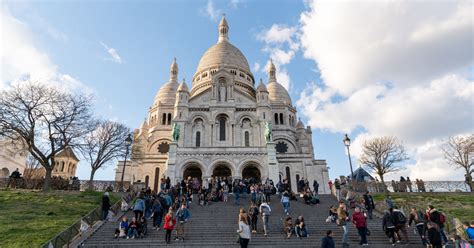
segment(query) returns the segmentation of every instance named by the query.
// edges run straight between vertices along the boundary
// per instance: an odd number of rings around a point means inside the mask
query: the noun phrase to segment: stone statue
[[[265,140],[267,143],[273,141],[272,130],[272,124],[270,122],[266,121],[265,124],[265,130],[264,134]]]
[[[178,124],[176,123],[174,123],[173,126],[172,137],[174,142],[178,141],[180,134],[180,128]]]
[[[226,88],[224,84],[221,84],[219,88],[219,100],[221,101],[225,101],[226,99]]]

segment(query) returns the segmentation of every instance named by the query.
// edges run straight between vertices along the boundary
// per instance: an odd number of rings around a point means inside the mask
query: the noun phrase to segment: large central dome
[[[222,66],[235,67],[250,73],[250,68],[247,60],[241,51],[229,42],[227,40],[223,40],[214,45],[207,50],[202,57],[199,62],[196,72],[200,72],[210,67],[217,66]]]
[[[228,36],[229,27],[224,16],[220,22],[218,28],[219,35],[218,42],[212,46],[204,53],[199,62],[193,79],[191,95],[197,94],[204,91],[209,88],[213,77],[211,76],[218,71],[223,70],[234,75],[236,82],[240,82],[238,87],[242,87],[242,91],[250,91],[249,95],[254,95],[254,78],[251,72],[248,61],[242,52],[236,47],[230,43]]]

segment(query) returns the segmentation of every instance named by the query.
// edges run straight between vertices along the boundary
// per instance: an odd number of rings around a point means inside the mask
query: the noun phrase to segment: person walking
[[[269,227],[268,228],[269,222],[269,218],[271,214],[271,209],[269,205],[265,200],[260,206],[259,211],[262,217],[264,232],[264,236],[267,236]]]
[[[363,195],[364,199],[365,207],[367,210],[369,219],[371,219],[373,218],[373,214],[372,213],[375,208],[375,206],[374,201],[372,196],[371,196],[369,191],[365,191],[367,192]]]
[[[427,222],[427,233],[429,242],[432,248],[442,248],[442,237],[440,229],[438,225],[434,222]]]
[[[109,192],[105,192],[102,198],[102,205],[101,203],[102,209],[102,220],[106,221],[109,211],[111,205],[110,204]]]
[[[417,231],[422,241],[424,247],[425,246],[428,244],[424,235],[423,229],[424,227],[425,219],[424,215],[422,211],[418,210],[414,207],[412,207],[409,217],[409,221],[408,225],[411,226],[413,222]]]
[[[175,240],[179,240],[181,237],[181,239],[184,243],[185,235],[185,222],[186,224],[190,217],[190,213],[187,207],[186,208],[186,203],[182,203],[181,207],[177,210],[176,215],[177,224],[176,229],[176,235]]]
[[[405,244],[408,244],[409,240],[408,241],[408,236],[406,228],[407,223],[407,219],[406,217],[400,210],[396,209],[389,209],[393,217],[393,219],[395,226],[395,232],[400,239],[401,237],[401,241]],[[401,231],[401,236],[400,234]]]
[[[176,221],[174,213],[172,207],[170,207],[167,214],[166,213],[165,220],[164,228],[165,230],[165,241],[168,245],[170,243],[171,239],[171,234],[174,229],[175,225],[176,225]]]
[[[281,198],[281,202],[285,213],[287,215],[289,215],[289,211],[290,203],[288,192],[285,191]]]
[[[139,220],[145,211],[145,202],[144,202],[142,193],[140,193],[140,196],[136,200],[133,209],[134,214],[135,212],[135,217],[138,221]]]
[[[382,220],[382,224],[383,230],[389,238],[389,239],[393,246],[394,246],[396,242],[395,233],[395,225],[393,222],[393,217],[391,213],[387,210],[384,213],[383,219]]]
[[[366,218],[364,214],[359,207],[356,207],[355,210],[354,214],[352,216],[352,222],[357,229],[361,240],[359,244],[363,246],[368,246],[367,237],[367,225]]]
[[[428,221],[430,221],[436,223],[438,227],[442,240],[446,243],[448,242],[447,238],[444,232],[445,216],[436,209],[433,205],[429,205],[428,208],[427,213],[427,217]]]
[[[349,219],[349,214],[347,210],[347,208],[344,202],[340,200],[339,205],[339,206],[337,210],[337,224],[342,227],[343,231],[342,242],[343,246],[349,246],[348,242],[347,244],[348,233],[348,229],[347,222]]]
[[[316,194],[319,192],[319,184],[317,180],[314,180],[313,183],[313,187],[315,195]]]
[[[233,188],[233,192],[235,196],[235,204],[238,205],[240,204],[240,186],[237,180],[234,184]]]
[[[239,241],[241,248],[247,248],[250,240],[251,238],[250,229],[247,218],[243,215],[239,215],[239,228],[237,231],[237,232],[239,235]]]
[[[259,210],[255,203],[252,203],[248,211],[248,212],[250,216],[251,221],[251,225],[252,233],[257,233],[257,225]]]
[[[160,230],[161,228],[161,224],[164,210],[159,200],[160,199],[155,199],[154,203],[152,207],[153,215],[153,229],[156,230]]]
[[[321,248],[335,248],[335,243],[332,236],[333,234],[332,230],[329,230],[326,232],[326,236],[322,239]]]
[[[334,186],[336,190],[336,197],[338,201],[340,201],[340,197],[341,185],[339,181],[340,180],[336,178],[334,182]]]

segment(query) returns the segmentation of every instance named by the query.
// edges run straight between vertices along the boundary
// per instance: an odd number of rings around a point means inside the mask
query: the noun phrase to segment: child
[[[128,220],[126,216],[124,216],[120,222],[119,224],[119,228],[115,230],[115,238],[125,238],[127,236],[128,228]]]
[[[286,232],[286,238],[290,238],[292,234],[294,229],[293,228],[293,222],[291,216],[290,216],[286,217],[286,218],[284,222],[284,228]]]
[[[131,222],[129,224],[128,234],[127,239],[131,238],[134,239],[137,235],[137,230],[138,224],[135,217],[133,217]]]

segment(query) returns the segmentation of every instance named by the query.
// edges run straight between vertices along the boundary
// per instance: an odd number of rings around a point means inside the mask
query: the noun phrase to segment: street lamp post
[[[125,158],[123,166],[119,190],[122,192],[124,191],[123,183],[125,170],[127,159],[127,158],[129,151],[130,146],[132,143],[132,139],[130,133],[125,140],[126,148]]]
[[[351,182],[350,184],[352,185],[353,178],[354,176],[352,164],[351,160],[349,147],[350,145],[350,139],[347,134],[345,134],[345,138],[343,140],[345,147],[346,145],[348,156],[350,166],[351,174]]]

